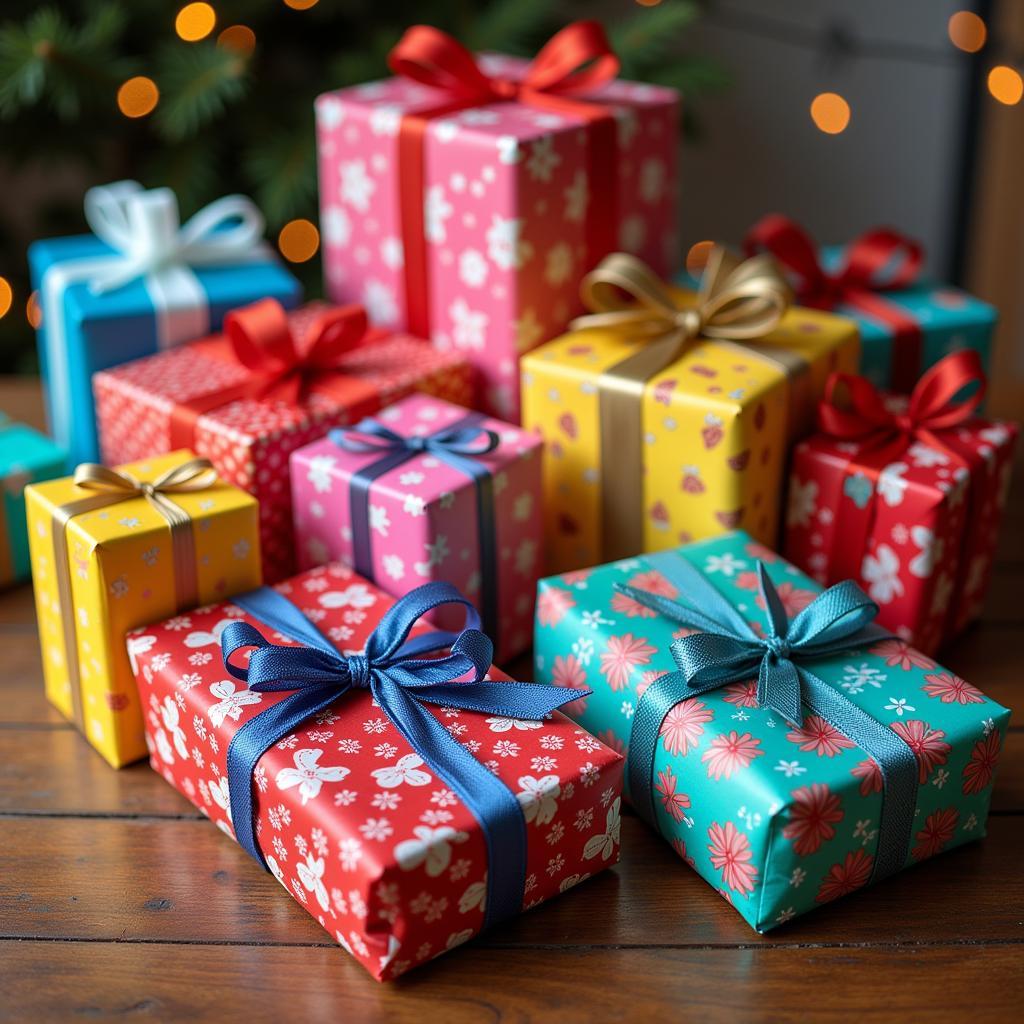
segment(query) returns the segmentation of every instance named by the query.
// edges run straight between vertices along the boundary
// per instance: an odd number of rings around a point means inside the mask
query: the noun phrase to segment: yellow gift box
[[[111,470],[90,464],[80,465],[75,475],[27,487],[25,492],[30,551],[47,698],[72,721],[112,766],[120,767],[146,756],[142,709],[126,643],[127,631],[258,586],[261,581],[256,499],[236,487],[219,481],[209,462],[186,451],[178,451]]]
[[[859,333],[854,321],[815,310],[789,307],[789,289],[773,261],[763,255],[741,263],[722,248],[713,249],[698,293],[667,285],[635,258],[613,253],[583,280],[583,300],[592,313],[575,321],[571,332],[532,351],[522,359],[523,423],[544,437],[544,507],[548,573],[556,573],[668,548],[740,527],[769,546],[776,542],[787,447],[813,429],[815,409],[831,371],[856,372],[859,356]]]

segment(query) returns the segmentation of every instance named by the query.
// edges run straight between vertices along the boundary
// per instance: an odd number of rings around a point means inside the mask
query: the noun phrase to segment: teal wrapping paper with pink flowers
[[[723,895],[755,929],[763,932],[905,867],[984,835],[993,777],[1011,713],[907,643],[869,626],[866,633],[850,629],[848,641],[797,649],[800,615],[822,592],[821,587],[776,554],[739,532],[682,547],[547,579],[539,584],[535,636],[536,680],[593,690],[593,694],[562,709],[608,744],[630,756],[632,781],[649,779],[650,793],[630,793],[679,855]],[[750,678],[732,678],[671,704],[650,744],[642,745],[638,729],[669,672],[681,676],[680,639],[698,632],[668,614],[689,604],[713,615],[694,595],[710,586],[708,593],[755,641],[763,637],[766,660],[776,666],[778,643],[767,639],[790,628],[783,656],[792,658],[803,681],[803,709],[784,715],[766,706],[756,665]],[[881,741],[907,753],[902,770],[871,754],[836,724],[859,717],[875,727]],[[820,707],[822,697],[848,712],[837,716]],[[760,582],[757,563],[763,563],[768,581]],[[685,586],[697,573],[701,587]]]

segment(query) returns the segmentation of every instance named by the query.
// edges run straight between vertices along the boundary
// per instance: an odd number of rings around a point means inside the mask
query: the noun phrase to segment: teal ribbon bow
[[[917,757],[903,739],[811,671],[808,663],[891,636],[872,622],[879,609],[853,580],[831,586],[790,620],[762,561],[757,563],[759,590],[765,610],[766,628],[760,636],[704,575],[676,552],[662,552],[645,558],[687,598],[671,599],[620,583],[615,588],[666,618],[699,632],[673,641],[670,651],[678,669],[656,679],[640,697],[632,722],[628,766],[631,799],[638,813],[657,828],[653,779],[658,740],[664,718],[677,703],[729,684],[746,681],[757,674],[757,706],[771,709],[794,727],[802,726],[804,707],[839,730],[879,764],[883,780],[883,802],[872,882],[902,869],[910,846],[917,791]]]

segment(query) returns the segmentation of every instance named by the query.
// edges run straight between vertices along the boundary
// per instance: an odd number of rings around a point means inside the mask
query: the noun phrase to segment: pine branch
[[[496,0],[484,9],[474,14],[468,30],[462,41],[473,51],[491,50],[511,54],[531,54],[547,29],[554,25],[550,0]]]
[[[244,168],[258,204],[272,226],[277,226],[296,216],[312,214],[316,207],[317,187],[315,146],[312,122],[297,125],[286,135],[267,126],[245,155]]]
[[[697,20],[701,12],[697,0],[668,0],[663,4],[641,10],[621,24],[610,28],[609,33],[612,44],[622,63],[624,78],[642,78],[648,69],[664,64],[676,51],[683,31]]]
[[[155,116],[156,127],[168,141],[177,142],[192,135],[209,122],[223,113],[230,104],[240,100],[246,92],[247,62],[245,57],[230,49],[219,47],[211,42],[184,46],[172,45],[164,48],[158,62],[158,81],[163,95]]]

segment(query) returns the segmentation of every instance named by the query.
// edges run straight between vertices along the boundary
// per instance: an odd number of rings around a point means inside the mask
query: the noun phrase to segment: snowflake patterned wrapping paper
[[[49,438],[27,426],[10,421],[0,411],[0,588],[29,577],[30,563],[24,494],[24,487],[31,483],[51,479],[64,473],[67,456],[66,451]]]
[[[816,251],[813,242],[797,224],[775,214],[756,224],[747,237],[748,250],[770,250],[796,277],[798,301],[854,319],[860,330],[862,351],[859,371],[878,387],[909,394],[920,374],[955,349],[976,350],[984,366],[989,365],[992,340],[998,317],[997,309],[959,289],[921,279],[923,252],[918,244],[889,229],[877,229],[866,233],[846,246],[829,246]]]
[[[895,395],[880,395],[871,388],[863,396],[882,442],[864,435],[860,424],[854,424],[860,440],[822,432],[797,445],[792,457],[784,553],[824,585],[847,577],[856,579],[880,607],[879,623],[930,655],[981,615],[1011,476],[1017,428],[1013,423],[973,418],[971,405],[960,405],[956,423],[932,428],[952,407],[947,403],[929,409]],[[952,389],[967,379],[983,380],[978,355],[965,351],[947,356],[925,374],[916,394],[935,393],[931,385],[953,369]],[[885,429],[903,415],[913,420],[909,433],[894,432],[891,443],[885,443]],[[827,416],[831,403],[825,402],[821,414]]]
[[[508,86],[503,97],[488,92],[454,105],[452,92],[399,77],[324,94],[316,103],[321,213],[327,295],[338,301],[362,301],[377,322],[431,338],[440,347],[463,351],[482,374],[482,410],[519,422],[519,355],[561,332],[578,308],[577,286],[581,274],[614,247],[633,252],[668,273],[677,252],[675,184],[678,146],[679,95],[666,87],[619,81],[594,84],[563,99],[516,87],[531,74],[527,61],[496,55],[479,57],[481,73]]]
[[[459,423],[472,422],[474,431],[490,431],[497,443],[493,451],[445,458],[432,451],[410,451],[383,464],[393,450],[369,444],[358,451],[345,450],[332,435],[293,452],[290,460],[297,555],[300,569],[341,560],[397,598],[429,579],[448,580],[476,603],[484,618],[483,628],[495,643],[495,658],[498,663],[521,653],[531,642],[533,608],[541,554],[540,497],[540,440],[528,432],[430,396],[414,395],[386,409],[374,419],[404,439],[444,434]],[[359,474],[393,462],[394,466],[361,487]],[[468,474],[466,460],[471,459],[482,479]],[[476,437],[463,446],[469,453],[481,447]],[[353,522],[361,513],[366,529],[353,531]],[[444,629],[454,627],[441,616],[437,620]],[[348,436],[358,445],[359,432]]]
[[[788,443],[811,431],[815,404],[832,370],[855,370],[858,353],[857,328],[848,320],[810,309],[790,308],[770,331],[770,323],[759,324],[760,336],[733,334],[734,340],[701,336],[673,340],[679,318],[698,311],[710,332],[718,298],[739,288],[752,271],[765,275],[752,260],[741,264],[716,247],[699,295],[655,280],[648,269],[627,263],[628,280],[617,272],[624,258],[614,254],[602,266],[613,265],[616,287],[627,287],[642,304],[606,314],[610,317],[631,314],[649,306],[669,333],[656,336],[632,326],[588,326],[547,343],[523,358],[523,425],[539,430],[546,443],[543,460],[546,559],[549,570],[560,572],[643,551],[658,550],[741,527],[768,544],[777,539],[781,487]],[[622,430],[622,414],[606,422],[609,399],[632,403],[635,430]],[[669,361],[643,362],[668,342]],[[730,306],[717,306],[718,312],[735,321]],[[581,319],[600,322],[603,312]],[[637,468],[626,479],[624,466]],[[642,298],[656,295],[655,306]],[[644,287],[631,289],[634,278]]]
[[[241,362],[228,335],[218,335],[96,375],[94,380],[102,450],[105,462],[128,461],[185,444],[212,460],[222,477],[258,497],[264,579],[272,582],[288,576],[295,568],[288,462],[290,452],[326,434],[332,427],[349,425],[418,389],[468,406],[473,402],[473,376],[469,364],[456,353],[444,353],[406,335],[371,331],[360,343],[339,354],[330,371],[315,375],[306,395],[278,397],[262,390],[263,375]],[[357,307],[338,308],[312,302],[288,316],[282,329],[295,338],[295,349],[309,351],[311,336],[332,338],[330,317],[363,316]],[[232,314],[241,318],[258,313],[251,335],[267,339],[266,348],[277,346],[277,320],[265,333],[261,321],[268,308],[260,303]]]
[[[354,690],[270,749],[258,761],[253,788],[258,843],[278,881],[377,979],[389,979],[470,939],[482,928],[487,856],[482,828],[461,800],[431,773],[365,690]],[[556,895],[617,861],[622,758],[558,712],[539,724],[438,707],[435,717],[516,794],[526,819],[528,865],[524,909]],[[219,639],[230,621],[257,621],[228,603],[138,631],[128,639],[146,715],[153,767],[231,836],[226,754],[232,738],[247,721],[286,695],[251,691],[226,676]],[[393,599],[340,564],[305,571],[279,587],[340,650],[360,650]]]
[[[29,486],[25,491],[32,570],[46,694],[51,703],[82,730],[87,739],[113,767],[120,767],[146,756],[142,713],[123,639],[127,629],[171,615],[178,609],[182,577],[191,577],[192,603],[213,601],[256,586],[260,581],[257,506],[253,498],[220,479],[194,492],[168,495],[190,520],[192,555],[189,566],[178,563],[177,552],[179,545],[166,518],[140,494],[125,494],[125,500],[66,518],[61,509],[97,495],[68,477]],[[118,468],[150,483],[192,459],[192,452],[180,451]]]
[[[144,191],[133,182],[121,182],[88,191],[85,215],[94,234],[36,241],[27,250],[33,286],[39,301],[38,345],[50,433],[69,452],[69,467],[100,457],[91,379],[93,373],[198,338],[219,327],[226,312],[233,308],[268,295],[290,307],[301,301],[301,285],[261,240],[264,220],[252,203],[240,196],[226,197],[211,204],[186,225],[191,236],[186,254],[179,227],[177,198],[166,188]],[[220,254],[211,259],[211,247]]]
[[[651,777],[658,828],[677,852],[761,932],[868,884],[878,848],[883,786],[880,767],[840,731],[805,708],[802,728],[792,728],[773,710],[758,707],[757,678],[705,692],[674,706],[661,725]],[[738,532],[664,552],[543,580],[539,590],[535,644],[538,681],[594,689],[592,696],[566,709],[585,727],[616,749],[627,751],[639,698],[656,679],[678,668],[669,649],[674,639],[694,633],[615,589],[620,583],[672,599],[680,595],[658,565],[659,560],[685,558],[759,634],[767,628],[766,611],[758,605],[757,560],[763,560],[787,614],[794,616],[817,596],[821,587],[769,550]],[[806,663],[814,674],[901,738],[917,759],[916,799],[907,865],[984,835],[995,769],[1010,712],[900,639],[892,638]]]

